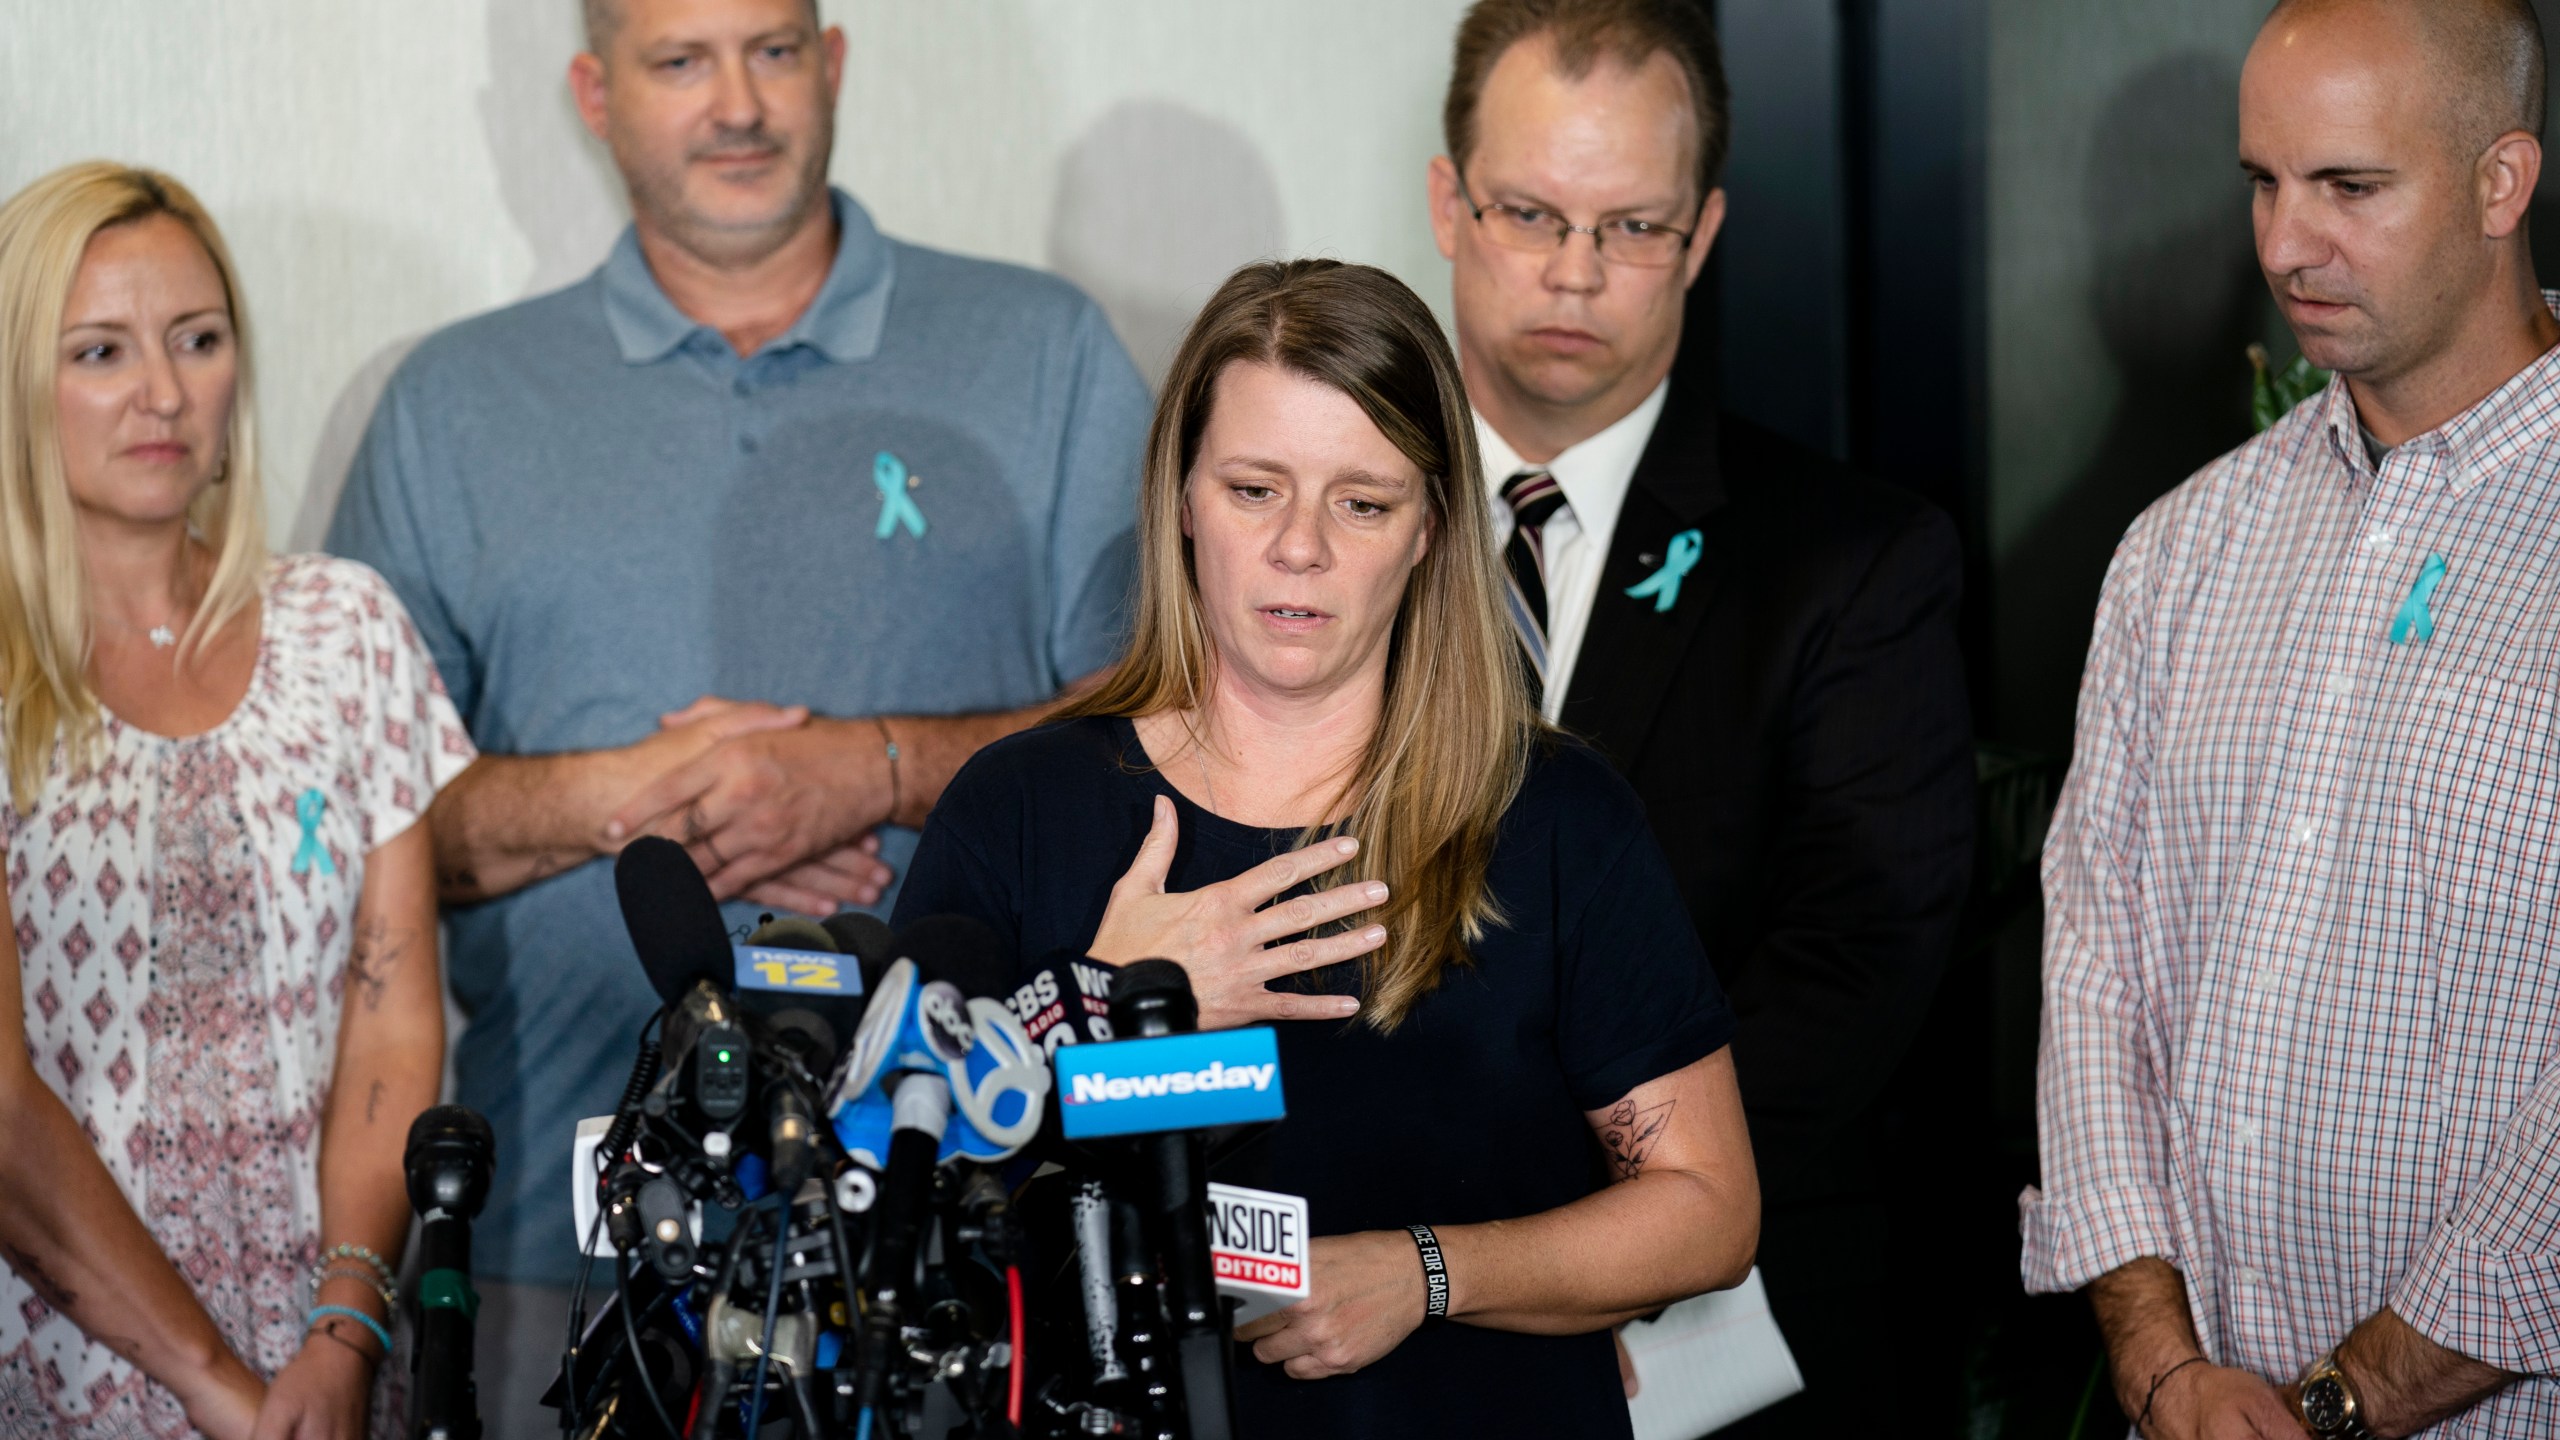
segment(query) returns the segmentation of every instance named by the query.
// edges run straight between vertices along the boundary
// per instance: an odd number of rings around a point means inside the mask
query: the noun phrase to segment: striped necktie
[[[1528,469],[1512,475],[1499,490],[1514,517],[1513,531],[1505,549],[1511,615],[1542,691],[1547,679],[1547,591],[1542,528],[1567,501],[1554,475],[1544,469]]]

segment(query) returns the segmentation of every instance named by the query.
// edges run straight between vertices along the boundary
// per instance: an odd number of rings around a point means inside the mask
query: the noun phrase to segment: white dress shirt
[[[1500,491],[1507,478],[1524,469],[1544,469],[1553,474],[1566,500],[1545,524],[1540,536],[1546,580],[1548,685],[1540,706],[1548,721],[1558,722],[1581,642],[1591,615],[1618,513],[1666,401],[1667,377],[1634,410],[1601,431],[1559,453],[1546,466],[1531,466],[1477,411],[1475,421],[1498,549],[1509,543],[1515,517]]]

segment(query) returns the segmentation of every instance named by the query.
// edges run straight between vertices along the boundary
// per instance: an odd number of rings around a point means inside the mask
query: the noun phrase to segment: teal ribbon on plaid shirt
[[[2440,555],[2430,553],[2426,558],[2420,573],[2390,627],[2389,640],[2396,645],[2406,645],[2413,641],[2425,641],[2431,637],[2435,625],[2428,606],[2432,595],[2447,573],[2446,563]]]

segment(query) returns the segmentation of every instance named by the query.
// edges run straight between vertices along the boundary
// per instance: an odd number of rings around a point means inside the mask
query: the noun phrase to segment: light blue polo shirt
[[[530,755],[630,745],[700,694],[803,704],[826,716],[987,712],[1035,703],[1117,656],[1133,574],[1135,495],[1151,399],[1100,310],[1066,281],[886,239],[851,196],[836,191],[840,247],[822,290],[788,332],[747,359],[672,305],[627,230],[601,270],[567,289],[456,324],[424,341],[394,375],[372,419],[332,526],[328,548],[380,570],[408,605],[475,740],[490,755]],[[609,862],[598,860],[448,917],[450,984],[469,1021],[456,1053],[460,1099],[488,1116],[499,1140],[495,1188],[476,1233],[481,1270],[503,1280],[565,1283],[575,1272],[568,1162],[575,1121],[613,1110],[644,1022],[657,1005],[619,918]],[[881,850],[902,871],[916,834],[889,828]],[[733,903],[732,924],[752,924],[757,907]]]

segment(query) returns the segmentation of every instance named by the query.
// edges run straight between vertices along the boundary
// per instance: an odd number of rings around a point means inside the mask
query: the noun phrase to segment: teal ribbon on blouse
[[[1702,530],[1691,529],[1675,535],[1670,542],[1663,564],[1649,577],[1623,592],[1630,598],[1653,598],[1655,612],[1669,612],[1676,604],[1682,580],[1695,567],[1703,552]]]
[[[301,829],[301,840],[291,862],[291,873],[304,874],[316,869],[321,875],[334,875],[336,871],[333,859],[320,841],[319,825],[327,807],[327,798],[319,788],[307,788],[295,802],[295,813]]]
[[[2428,606],[2432,595],[2447,573],[2447,564],[2440,555],[2431,553],[2426,558],[2416,580],[2391,625],[2388,638],[2394,645],[2406,645],[2414,641],[2425,641],[2431,637],[2435,625]]]
[[[902,525],[913,535],[920,538],[926,533],[927,522],[910,492],[911,476],[904,462],[892,453],[884,450],[875,454],[874,479],[883,503],[875,530],[875,537],[882,540],[890,539]]]

